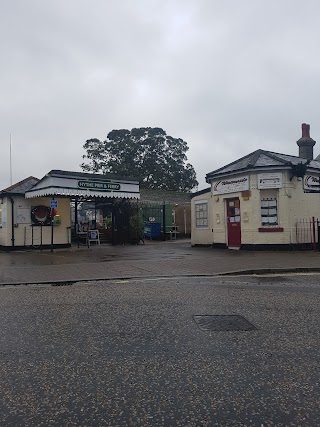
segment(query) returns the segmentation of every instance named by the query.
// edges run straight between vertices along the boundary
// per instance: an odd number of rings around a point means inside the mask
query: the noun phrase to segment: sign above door
[[[214,195],[230,193],[242,192],[243,191],[249,190],[249,176],[241,176],[243,177],[231,178],[212,182],[212,194]]]

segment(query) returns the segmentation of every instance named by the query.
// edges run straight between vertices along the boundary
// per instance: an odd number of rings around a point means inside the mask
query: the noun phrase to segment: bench
[[[166,226],[166,236],[169,236],[170,238],[170,240],[175,240],[177,239],[177,235],[181,232],[178,231],[178,226],[174,225],[170,226]]]

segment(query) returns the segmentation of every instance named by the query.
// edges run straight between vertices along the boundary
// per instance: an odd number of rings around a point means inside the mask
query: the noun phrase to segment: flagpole
[[[12,136],[10,132],[10,185],[14,184],[13,183],[12,178]]]

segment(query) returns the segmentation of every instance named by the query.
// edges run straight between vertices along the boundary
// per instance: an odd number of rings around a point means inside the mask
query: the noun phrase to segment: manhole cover
[[[248,321],[242,316],[238,315],[194,315],[193,317],[195,321],[198,325],[201,330],[206,331],[247,331],[256,330],[257,328]]]

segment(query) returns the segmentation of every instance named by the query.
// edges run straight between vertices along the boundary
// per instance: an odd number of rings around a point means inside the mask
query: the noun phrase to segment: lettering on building
[[[78,181],[78,187],[82,189],[89,190],[110,191],[117,191],[121,188],[120,184],[110,182],[94,181]]]
[[[221,194],[239,192],[249,190],[249,176],[243,176],[245,177],[241,177],[232,179],[226,179],[218,181],[213,182],[212,185],[212,195]]]

